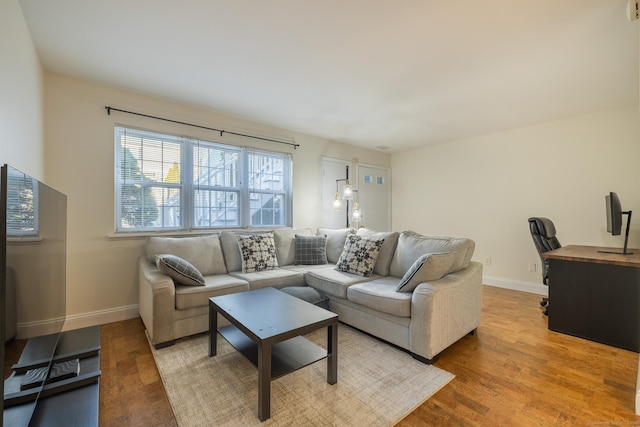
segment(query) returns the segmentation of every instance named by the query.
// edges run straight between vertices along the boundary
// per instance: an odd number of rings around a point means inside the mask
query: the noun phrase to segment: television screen
[[[25,382],[24,378],[28,370],[33,374],[36,368],[48,369],[54,354],[57,343],[57,336],[61,332],[66,316],[66,230],[67,199],[65,195],[11,166],[4,165],[1,172],[0,210],[2,217],[0,245],[2,272],[0,276],[2,294],[2,322],[0,334],[4,336],[2,359],[4,363],[3,401],[4,425],[18,425],[16,420],[30,419],[37,405],[36,399],[42,383]],[[44,336],[48,338],[36,341],[25,341],[31,338]]]

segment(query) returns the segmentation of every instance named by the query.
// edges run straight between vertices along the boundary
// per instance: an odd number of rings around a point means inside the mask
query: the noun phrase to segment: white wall
[[[7,163],[39,179],[44,179],[43,100],[43,72],[21,10],[17,0],[1,0],[0,5],[0,163]]]
[[[421,233],[471,237],[477,242],[474,260],[483,262],[491,257],[491,264],[484,267],[485,283],[542,293],[547,291],[541,284],[540,262],[529,233],[527,219],[532,216],[546,216],[554,221],[561,243],[622,247],[622,236],[612,237],[606,233],[604,196],[610,191],[618,192],[625,210],[634,210],[629,245],[640,248],[640,149],[638,107],[633,106],[446,143],[392,155],[393,182],[393,229],[398,230],[412,229]],[[536,263],[536,272],[529,272],[529,263]]]
[[[190,106],[45,72],[45,114],[47,149],[46,164],[48,183],[68,195],[67,311],[69,316],[65,327],[70,328],[118,320],[138,315],[136,262],[143,249],[144,238],[108,238],[114,232],[114,124],[120,124],[153,130],[289,152],[293,153],[294,175],[294,227],[316,227],[320,224],[321,182],[321,160],[323,156],[350,160],[355,157],[363,162],[388,167],[391,161],[388,154],[358,148],[259,124]],[[293,138],[301,146],[295,150],[283,145],[239,138],[228,135],[219,140],[219,133],[115,112],[107,116],[105,105],[113,107],[222,129],[285,139]]]

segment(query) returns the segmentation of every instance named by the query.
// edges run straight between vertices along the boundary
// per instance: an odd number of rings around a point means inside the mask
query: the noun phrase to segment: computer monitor
[[[627,255],[634,253],[627,250],[628,240],[632,211],[623,211],[622,209],[620,200],[618,196],[614,191],[605,196],[607,232],[611,233],[613,235],[620,235],[622,227],[622,216],[627,214],[627,222],[624,242],[623,251],[609,250],[602,250],[599,252],[608,253],[613,253]]]

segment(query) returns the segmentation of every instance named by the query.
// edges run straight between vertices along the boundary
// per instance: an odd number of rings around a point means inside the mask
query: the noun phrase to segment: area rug
[[[453,375],[434,366],[418,362],[407,353],[340,323],[338,338],[338,383],[332,386],[326,382],[326,358],[271,382],[271,418],[261,423],[257,416],[258,397],[257,390],[257,368],[218,334],[217,339],[217,356],[208,357],[208,334],[178,340],[174,346],[152,351],[178,424],[185,427],[198,426],[388,426],[396,423],[454,378]],[[326,328],[305,336],[326,349]]]

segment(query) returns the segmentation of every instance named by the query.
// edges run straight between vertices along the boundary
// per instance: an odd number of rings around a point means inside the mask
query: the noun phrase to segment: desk
[[[610,248],[571,245],[544,253],[543,257],[549,261],[549,297],[548,326],[551,330],[595,341],[636,352],[640,352],[640,249],[632,249],[633,255],[601,253],[597,251]]]

